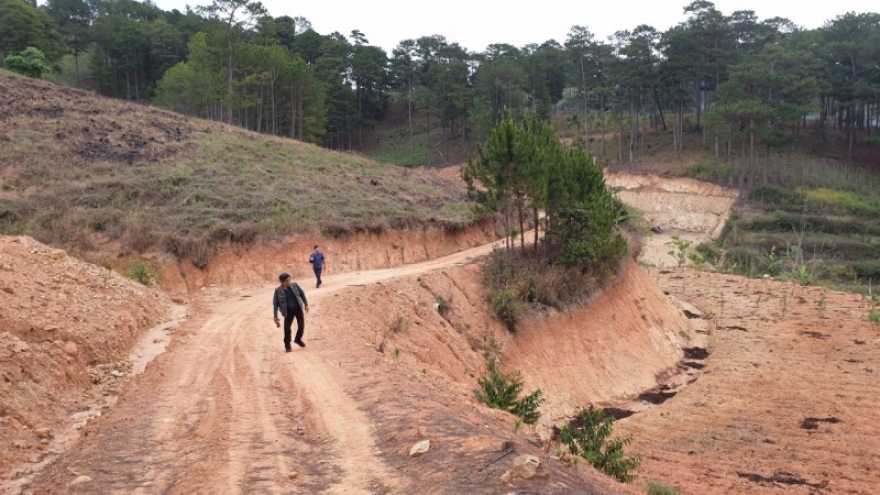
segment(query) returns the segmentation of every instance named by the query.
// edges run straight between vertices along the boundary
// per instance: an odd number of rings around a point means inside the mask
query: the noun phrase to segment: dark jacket
[[[282,285],[280,285],[275,289],[273,297],[273,318],[277,317],[279,309],[284,317],[287,317],[287,313],[288,307],[296,308],[299,307],[308,306],[308,303],[305,294],[298,284],[294,282],[290,286],[295,296],[296,296],[293,301],[287,301],[287,295]]]

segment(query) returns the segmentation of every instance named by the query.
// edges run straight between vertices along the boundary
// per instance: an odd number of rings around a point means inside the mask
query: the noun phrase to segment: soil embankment
[[[653,285],[641,266],[631,260],[626,263],[617,279],[590,302],[567,313],[528,321],[503,348],[504,367],[523,371],[527,389],[541,388],[548,401],[542,408],[548,419],[567,420],[591,405],[610,405],[609,402],[637,395],[656,386],[659,377],[673,372],[683,357],[682,346],[688,336],[689,329],[686,319],[670,300]]]
[[[338,274],[347,272],[395,267],[441,257],[468,248],[490,243],[499,238],[494,221],[482,221],[460,229],[426,227],[375,233],[358,233],[336,238],[300,236],[263,244],[236,244],[224,246],[204,269],[200,269],[187,260],[176,261],[167,257],[162,258],[164,280],[162,285],[171,292],[192,292],[211,285],[241,285],[271,283],[282,272],[289,272],[296,279],[311,279],[313,275],[308,259],[314,245],[319,245],[327,260],[325,274]]]

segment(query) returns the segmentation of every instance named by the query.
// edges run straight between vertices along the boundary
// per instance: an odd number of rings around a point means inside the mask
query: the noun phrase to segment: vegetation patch
[[[592,156],[580,150],[566,149],[558,140],[552,127],[533,120],[518,122],[512,119],[506,119],[492,131],[485,147],[479,147],[477,157],[468,163],[464,173],[470,196],[477,202],[477,212],[491,212],[501,216],[506,234],[505,248],[494,251],[485,270],[485,281],[494,312],[512,329],[522,317],[522,310],[533,303],[561,308],[583,300],[615,271],[627,250],[627,243],[615,227],[631,218],[605,187],[604,177]],[[529,235],[530,246],[526,246],[527,228],[534,229]]]
[[[133,260],[127,264],[125,271],[126,276],[141,283],[141,284],[149,286],[155,283],[161,283],[162,279],[161,273],[157,267],[148,261],[142,260]]]
[[[15,165],[4,178],[0,194],[0,234],[26,233],[45,243],[83,250],[92,249],[97,239],[118,242],[124,251],[139,253],[158,248],[205,267],[221,245],[271,239],[298,233],[336,232],[340,235],[416,226],[458,227],[472,223],[472,207],[461,184],[432,173],[383,165],[354,155],[327,151],[316,146],[269,137],[203,121],[185,120],[171,113],[95,97],[87,93],[24,78],[0,75],[0,91],[4,94],[0,117],[0,166]]]
[[[505,374],[499,370],[497,362],[492,358],[488,364],[489,375],[479,378],[480,389],[476,391],[477,398],[491,408],[504,410],[516,415],[526,424],[534,424],[540,417],[539,407],[544,401],[541,390],[536,390],[520,399],[523,385],[521,374],[517,372]]]
[[[657,481],[651,480],[647,480],[648,490],[648,495],[677,495],[678,491],[674,488]]]
[[[627,456],[623,449],[634,440],[631,435],[623,438],[612,438],[613,432],[613,418],[604,414],[601,410],[583,409],[580,416],[561,429],[560,440],[572,455],[578,456],[584,459],[599,470],[621,482],[628,483],[634,481],[635,475],[631,473],[642,463],[639,455]]]

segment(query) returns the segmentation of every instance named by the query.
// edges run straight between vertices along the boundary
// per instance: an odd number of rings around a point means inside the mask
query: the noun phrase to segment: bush
[[[713,242],[704,242],[696,246],[694,250],[704,260],[714,265],[717,265],[721,258],[723,253]]]
[[[749,199],[761,202],[766,204],[784,207],[798,204],[804,202],[803,197],[793,191],[776,187],[766,186],[754,188],[749,195]]]
[[[880,134],[872,134],[871,136],[866,136],[862,139],[862,143],[866,145],[876,147],[880,147]]]
[[[522,379],[519,372],[508,374],[501,373],[495,360],[489,360],[489,376],[479,378],[480,389],[476,393],[477,398],[491,408],[504,410],[518,416],[527,424],[534,424],[540,417],[539,407],[544,401],[541,390],[537,390],[522,399],[518,399],[522,389]]]
[[[735,274],[750,276],[754,274],[759,263],[757,256],[754,252],[744,248],[734,248],[726,251],[723,263],[726,271]]]
[[[635,479],[635,475],[629,474],[641,464],[640,456],[626,457],[624,447],[632,442],[632,435],[622,438],[611,438],[613,431],[613,418],[604,414],[601,410],[583,409],[578,422],[582,422],[582,426],[572,428],[569,424],[561,429],[560,438],[572,455],[580,456],[602,472],[624,483],[630,483]]]
[[[160,283],[162,278],[158,268],[144,260],[135,260],[128,263],[126,270],[126,276],[139,282],[144,285],[150,285],[154,283]]]
[[[861,279],[876,280],[880,280],[880,264],[873,262],[863,261],[865,262],[858,262],[852,265],[852,267],[857,277]]]
[[[518,319],[520,311],[515,291],[511,289],[504,289],[497,292],[492,295],[492,305],[493,311],[509,329],[513,329]]]
[[[678,491],[671,487],[656,481],[650,480],[647,482],[648,486],[648,495],[676,495]]]
[[[50,72],[50,68],[46,60],[45,54],[37,48],[31,47],[27,47],[17,55],[7,57],[4,62],[6,67],[10,70],[29,77],[40,79],[44,73]]]
[[[581,303],[607,280],[608,272],[594,273],[548,263],[545,246],[540,246],[537,252],[522,253],[518,250],[495,250],[490,256],[485,268],[483,281],[489,292],[488,298],[496,315],[512,330],[523,318],[525,313],[531,308],[552,307],[561,311],[572,305]]]
[[[870,199],[856,193],[847,191],[825,188],[816,188],[818,189],[808,190],[799,189],[798,192],[820,208],[828,208],[865,216],[873,216],[880,215],[880,207],[876,200]]]

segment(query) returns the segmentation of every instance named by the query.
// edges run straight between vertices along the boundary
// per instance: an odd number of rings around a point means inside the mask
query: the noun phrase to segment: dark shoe
[[[295,343],[301,347],[305,347],[306,345],[305,346],[304,342],[300,341],[295,341]]]
[[[292,352],[291,346],[290,348],[289,346],[285,348],[286,352]]]

